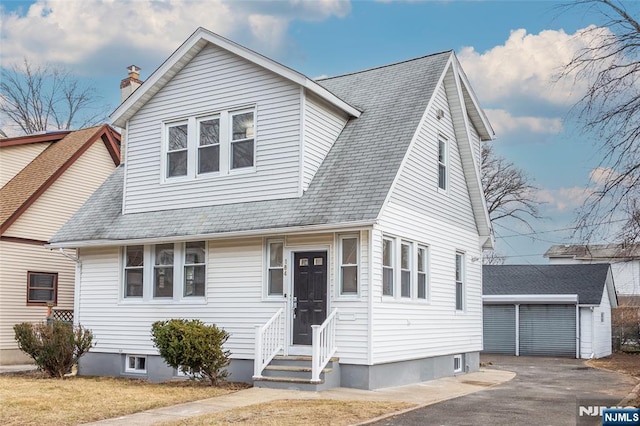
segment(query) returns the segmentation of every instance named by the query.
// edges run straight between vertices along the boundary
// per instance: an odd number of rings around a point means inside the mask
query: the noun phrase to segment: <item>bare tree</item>
[[[502,265],[504,264],[506,260],[506,256],[501,255],[496,252],[497,251],[491,250],[485,250],[483,253],[483,265]]]
[[[538,206],[542,203],[535,198],[535,194],[538,188],[530,184],[527,175],[513,163],[495,154],[492,146],[486,144],[482,146],[481,159],[481,179],[491,222],[495,223],[507,218],[513,218],[523,223],[528,227],[533,230],[529,221],[540,217]]]
[[[610,234],[612,223],[627,222],[616,236],[629,242],[640,240],[640,186],[640,105],[640,22],[633,15],[639,11],[638,3],[624,3],[614,0],[577,0],[565,6],[571,8],[580,7],[587,8],[604,18],[604,25],[587,27],[583,35],[591,42],[585,48],[578,52],[562,72],[560,78],[570,78],[582,82],[587,82],[588,88],[573,110],[582,124],[586,136],[597,140],[601,155],[599,179],[595,181],[584,204],[578,212],[577,219],[578,235],[587,241],[599,234]],[[633,7],[635,11],[630,11],[628,7]]]
[[[95,124],[103,120],[107,111],[107,106],[101,103],[102,99],[93,87],[82,85],[79,80],[66,69],[49,65],[39,66],[34,66],[25,58],[22,65],[2,69],[0,84],[0,114],[5,115],[5,123],[14,124],[23,134],[30,134],[50,130],[68,130],[74,128],[81,128]]]

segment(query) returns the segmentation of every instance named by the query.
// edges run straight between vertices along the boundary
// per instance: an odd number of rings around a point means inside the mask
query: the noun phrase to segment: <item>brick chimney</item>
[[[121,93],[121,102],[123,102],[144,82],[139,79],[139,73],[141,69],[135,65],[132,65],[127,68],[128,73],[128,77],[122,80],[120,85]]]

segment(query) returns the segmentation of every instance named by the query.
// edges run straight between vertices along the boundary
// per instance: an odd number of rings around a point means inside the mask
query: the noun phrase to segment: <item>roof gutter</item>
[[[338,230],[343,231],[356,231],[370,228],[378,223],[377,219],[334,224],[310,225],[281,228],[262,229],[239,231],[198,234],[185,236],[185,235],[131,239],[110,239],[57,242],[46,244],[45,248],[53,249],[58,248],[77,248],[130,245],[151,244],[182,241],[196,241],[201,240],[224,239],[288,234],[319,233]]]
[[[515,295],[482,295],[483,303],[529,303],[536,304],[534,303],[543,304],[578,304],[578,294],[541,294],[537,295],[525,294],[518,295],[514,294]]]

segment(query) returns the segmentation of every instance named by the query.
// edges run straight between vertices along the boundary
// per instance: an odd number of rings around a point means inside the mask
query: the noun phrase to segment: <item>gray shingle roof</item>
[[[483,295],[537,295],[548,294],[552,295],[571,294],[577,294],[579,304],[600,304],[603,295],[610,264],[573,264],[569,265],[483,265]]]
[[[424,112],[434,92],[452,52],[445,52],[317,82],[342,99],[363,111],[360,117],[349,121],[320,167],[306,192],[301,198],[235,204],[122,215],[121,206],[123,171],[121,166],[56,235],[51,239],[52,243],[98,240],[119,240],[211,234],[229,232],[365,221],[376,219]]]
[[[605,244],[597,245],[552,245],[543,256],[550,258],[559,257],[574,258],[584,260],[607,259],[626,259],[631,260],[640,258],[640,244]]]

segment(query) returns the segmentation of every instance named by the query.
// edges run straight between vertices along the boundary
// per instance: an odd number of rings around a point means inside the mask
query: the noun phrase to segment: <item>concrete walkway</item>
[[[343,400],[392,401],[406,402],[417,405],[410,410],[477,392],[513,379],[515,373],[500,370],[482,369],[478,372],[454,377],[448,377],[416,384],[368,391],[346,388],[339,388],[318,392],[257,388],[251,388],[218,397],[161,408],[92,423],[89,425],[110,425],[145,426],[228,410],[235,408],[285,399],[320,399]],[[375,421],[399,413],[390,413],[369,421]]]

